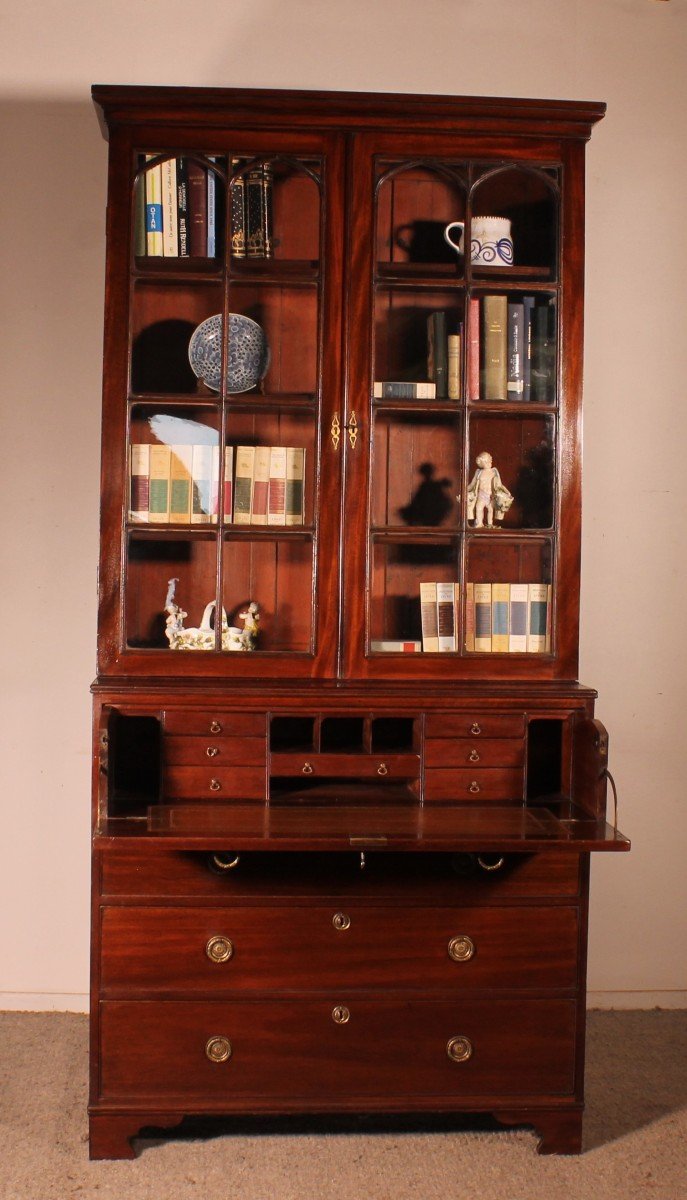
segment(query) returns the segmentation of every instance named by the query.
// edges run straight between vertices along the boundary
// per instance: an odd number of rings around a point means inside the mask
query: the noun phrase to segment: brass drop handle
[[[231,853],[215,853],[210,856],[210,867],[218,872],[223,873],[237,867],[240,860],[240,855]]]
[[[478,752],[473,748],[469,756],[469,761],[475,763],[480,761],[480,756]]]
[[[221,785],[220,781],[213,777],[210,782],[210,789],[216,792],[221,790]]]
[[[302,768],[302,774],[307,775],[312,775],[314,770],[313,766],[310,762],[306,761]]]
[[[388,767],[385,762],[381,762],[377,769],[377,774],[382,777],[388,775]]]
[[[492,862],[487,861],[483,856],[477,856],[477,861],[481,869],[488,872],[498,871],[505,865],[505,856],[499,856]]]
[[[207,956],[210,961],[217,964],[221,964],[227,962],[233,957],[234,951],[234,947],[232,941],[227,937],[220,935],[214,935],[208,940],[205,950]]]
[[[480,726],[477,722],[473,722],[470,729],[470,733],[474,736],[479,736],[482,731]]]
[[[448,954],[451,959],[456,962],[467,962],[472,958],[475,952],[475,944],[469,936],[465,935],[458,935],[450,939],[448,946]]]
[[[479,793],[481,789],[477,781],[473,780],[470,784],[468,789],[470,793],[475,794]]]
[[[332,1018],[336,1024],[344,1024],[348,1022],[350,1018],[350,1011],[345,1005],[336,1005],[332,1011]]]
[[[222,729],[221,724],[217,720],[213,720],[210,725],[210,733],[215,734],[221,733]]]
[[[472,1056],[473,1050],[473,1046],[471,1040],[465,1036],[457,1036],[450,1039],[447,1044],[447,1053],[449,1058],[453,1061],[458,1063],[467,1061]]]
[[[207,746],[206,753],[207,757],[212,758],[218,755],[219,751],[218,747],[211,746]]]
[[[210,1062],[218,1064],[225,1062],[231,1057],[232,1051],[231,1043],[227,1037],[220,1035],[216,1035],[209,1038],[205,1047],[205,1053]]]
[[[338,912],[333,915],[332,921],[333,927],[338,931],[346,930],[350,927],[351,921],[349,916],[342,912]]]

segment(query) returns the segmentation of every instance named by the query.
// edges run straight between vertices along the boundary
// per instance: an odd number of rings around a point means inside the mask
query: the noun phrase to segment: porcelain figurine
[[[188,614],[177,605],[174,599],[177,578],[168,580],[168,589],[165,601],[166,623],[166,636],[172,650],[215,650],[215,633],[211,622],[216,606],[214,600],[207,604],[199,627],[186,629],[183,623]],[[243,630],[228,625],[226,613],[222,608],[222,622],[221,645],[223,651],[236,652],[253,650],[258,630],[259,614],[258,605],[254,602],[250,602],[248,610],[239,616],[245,621]]]
[[[494,528],[494,519],[501,522],[513,503],[513,496],[503,484],[498,469],[494,467],[491,454],[485,450],[476,456],[477,469],[468,487],[467,495],[468,509],[468,519],[473,520],[475,529],[485,527],[485,516],[487,528]]]

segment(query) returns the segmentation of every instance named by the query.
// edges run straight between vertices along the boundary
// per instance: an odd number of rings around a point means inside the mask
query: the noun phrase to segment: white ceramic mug
[[[471,263],[485,266],[513,265],[513,243],[511,233],[511,221],[507,218],[488,216],[474,216],[471,223]],[[444,232],[445,241],[458,253],[463,253],[463,246],[465,223],[461,221],[455,221],[447,225]],[[459,232],[455,242],[452,235],[454,230]]]

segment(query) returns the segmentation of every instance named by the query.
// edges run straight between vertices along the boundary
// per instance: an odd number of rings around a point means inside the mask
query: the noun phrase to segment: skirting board
[[[666,989],[655,991],[644,990],[636,991],[590,991],[587,995],[587,1009],[621,1009],[646,1010],[658,1008],[667,1009],[687,1009],[687,990]],[[0,1010],[11,1011],[31,1011],[35,1012],[52,1011],[87,1013],[89,1005],[88,995],[81,993],[34,993],[0,992]]]

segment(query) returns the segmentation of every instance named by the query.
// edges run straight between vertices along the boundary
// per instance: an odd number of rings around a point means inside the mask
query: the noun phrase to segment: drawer
[[[257,767],[244,766],[230,767],[216,766],[209,761],[207,766],[200,767],[186,766],[174,766],[166,769],[164,786],[166,796],[193,799],[265,799],[266,777],[265,766]]]
[[[472,801],[476,803],[522,799],[524,791],[524,775],[522,769],[492,768],[477,769],[448,768],[446,769],[428,769],[425,773],[425,799],[431,801],[442,801],[457,802]]]
[[[348,907],[291,907],[177,908],[107,907],[102,910],[101,987],[103,991],[142,989],[147,995],[180,992],[227,994],[248,989],[314,991],[390,987],[403,990],[492,988],[571,989],[575,987],[578,937],[578,909],[572,906],[449,909]]]
[[[217,710],[171,709],[164,713],[164,726],[167,733],[184,735],[243,736],[259,736],[266,737],[266,715],[262,713],[251,713]]]
[[[482,768],[491,766],[506,767],[521,767],[524,763],[525,740],[513,738],[480,738],[478,742],[476,738],[469,738],[427,740],[425,744],[425,766],[440,768],[455,766]]]
[[[103,896],[169,900],[198,898],[232,905],[243,898],[265,900],[272,897],[293,902],[300,897],[335,897],[338,905],[353,897],[367,902],[389,898],[405,904],[429,903],[456,904],[497,903],[508,899],[576,897],[579,890],[579,860],[578,855],[554,853],[507,855],[501,870],[486,872],[480,868],[475,856],[439,854],[370,854],[365,872],[360,872],[357,854],[317,854],[257,853],[242,855],[236,868],[220,874],[209,866],[211,854],[205,852],[159,851],[136,845],[100,853],[100,885]]]
[[[480,713],[465,713],[448,712],[427,714],[425,729],[427,738],[497,738],[524,737],[525,721],[524,713],[515,713],[503,714],[486,712]]]
[[[356,1000],[339,991],[316,1000],[272,999],[268,1001],[105,1001],[100,1008],[101,1096],[109,1102],[146,1099],[197,1103],[203,1110],[243,1108],[247,1100],[255,1100],[257,1110],[279,1099],[280,1107],[297,1109],[304,1100],[329,1104],[338,1100],[385,1099],[392,1110],[411,1106],[414,1099],[460,1101],[467,1098],[571,1095],[574,1081],[575,1003],[570,1000],[417,1001],[378,999]],[[453,1042],[455,1054],[470,1052],[462,1062],[449,1058],[448,1045]],[[228,1055],[224,1061],[211,1061],[211,1053]]]
[[[270,771],[273,776],[294,776],[301,775],[319,777],[374,778],[416,778],[420,771],[420,757],[416,754],[382,754],[376,755],[335,753],[323,754],[315,753],[311,754],[273,753],[270,760]]]
[[[209,765],[213,767],[229,764],[236,764],[246,766],[257,766],[264,765],[266,760],[266,737],[233,737],[167,736],[164,741],[164,755],[166,763],[172,765]]]

